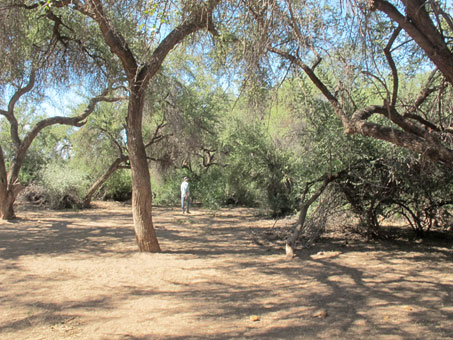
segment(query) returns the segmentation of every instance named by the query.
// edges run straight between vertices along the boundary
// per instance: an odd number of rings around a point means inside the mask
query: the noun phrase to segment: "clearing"
[[[271,230],[275,222],[258,217],[252,209],[238,208],[213,211],[194,209],[191,216],[181,214],[178,208],[154,208],[156,229],[163,252],[158,254],[138,253],[133,230],[130,207],[121,203],[95,202],[94,208],[84,211],[49,211],[22,203],[17,207],[19,221],[0,223],[0,340],[30,339],[37,340],[65,339],[114,340],[269,339],[453,339],[453,250],[451,241],[436,242],[432,241],[410,244],[401,240],[366,243],[352,240],[347,242],[341,233],[329,231],[312,248],[300,250],[292,261],[286,261],[281,246],[257,242],[254,235]]]

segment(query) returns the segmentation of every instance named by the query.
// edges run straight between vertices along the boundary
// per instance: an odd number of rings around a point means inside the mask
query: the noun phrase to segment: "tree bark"
[[[294,256],[294,252],[297,241],[303,228],[305,224],[306,216],[309,208],[319,197],[324,191],[330,182],[336,179],[338,175],[334,176],[330,176],[326,175],[321,186],[309,199],[306,199],[306,196],[310,187],[312,183],[307,184],[301,198],[300,212],[299,215],[297,227],[296,227],[291,235],[286,242],[286,258],[291,260]]]
[[[406,11],[406,16],[399,12],[398,9],[389,2],[384,0],[372,0],[369,7],[373,10],[378,10],[384,13],[391,19],[402,27],[407,33],[418,45],[438,68],[448,81],[453,85],[453,54],[446,43],[445,38],[436,27],[430,17],[425,7],[427,2],[423,0],[407,0],[403,1]]]
[[[12,181],[6,170],[6,167],[2,149],[0,145],[0,219],[5,220],[10,220],[16,218],[14,211],[13,206],[17,196],[19,193],[25,186],[21,184],[15,179]]]
[[[142,120],[144,96],[144,92],[140,90],[131,94],[128,109],[127,123],[128,149],[132,175],[132,209],[135,233],[139,250],[143,252],[161,252],[153,224],[152,215],[152,194],[150,176],[145,147],[142,135]]]
[[[0,218],[3,220],[11,220],[15,218],[16,218],[14,211],[13,206],[14,201],[12,200],[12,196],[10,192],[5,188],[0,188]]]
[[[5,186],[2,182],[0,185],[0,219],[5,220],[11,220],[16,218],[14,210],[14,204],[18,195],[26,186],[22,184],[17,182],[12,185],[7,185]]]
[[[83,207],[88,208],[91,204],[91,203],[93,196],[99,189],[110,177],[110,176],[118,170],[125,159],[124,157],[118,157],[110,166],[108,170],[97,180],[93,184],[89,189],[87,194],[85,196],[82,203]]]
[[[8,184],[6,168],[3,155],[3,151],[0,144],[0,219],[7,220],[13,218],[14,214],[13,210],[9,208],[9,201]]]
[[[92,0],[86,3],[90,5],[88,11],[86,7],[75,7],[82,13],[89,16],[97,22],[106,44],[110,47],[111,51],[119,57],[128,79],[130,93],[127,118],[127,143],[132,175],[132,209],[135,232],[139,250],[149,252],[160,252],[160,248],[153,225],[152,216],[152,195],[150,177],[145,147],[142,134],[142,120],[145,91],[150,81],[159,70],[163,62],[172,49],[189,35],[204,28],[216,35],[212,20],[212,11],[220,0],[211,0],[206,4],[200,4],[183,23],[171,31],[160,43],[144,66],[139,68],[135,57],[124,38],[105,14],[101,0]]]

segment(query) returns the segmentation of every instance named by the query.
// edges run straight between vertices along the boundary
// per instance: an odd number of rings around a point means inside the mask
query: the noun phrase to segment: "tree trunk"
[[[9,186],[8,183],[3,177],[0,180],[0,219],[5,220],[11,220],[16,218],[14,210],[14,203],[20,191],[24,189],[25,186],[17,182]]]
[[[306,195],[312,183],[307,184],[301,198],[301,207],[297,226],[294,230],[292,234],[288,238],[286,242],[286,259],[292,259],[294,256],[294,252],[297,241],[303,228],[305,224],[306,216],[309,208],[318,198],[324,191],[330,182],[336,179],[340,175],[331,176],[333,175],[329,175],[324,177],[325,178],[321,186],[310,198],[306,200]]]
[[[16,218],[13,207],[14,201],[12,198],[12,194],[8,191],[4,191],[3,189],[4,188],[0,189],[0,218],[3,220],[10,220]]]
[[[142,136],[142,121],[144,94],[142,89],[137,90],[132,88],[128,107],[127,126],[127,142],[132,174],[132,210],[135,232],[139,250],[143,252],[159,252],[161,251],[153,225],[152,216],[152,194],[150,176],[145,147]]]
[[[80,12],[93,18],[98,24],[105,42],[110,48],[111,52],[118,56],[121,62],[128,79],[130,95],[128,107],[127,126],[127,142],[132,175],[132,210],[137,241],[140,251],[159,252],[160,248],[156,236],[152,220],[152,195],[149,170],[145,148],[142,135],[142,122],[144,93],[150,81],[159,70],[168,53],[186,37],[199,30],[206,28],[210,33],[217,34],[212,19],[212,12],[221,0],[211,0],[207,2],[194,2],[199,5],[194,6],[188,18],[168,34],[160,43],[154,51],[148,61],[140,68],[136,58],[122,34],[113,25],[113,21],[108,20],[103,7],[103,0],[91,0],[84,5],[76,2],[75,6]],[[67,6],[68,2],[58,2],[62,6]]]
[[[1,145],[0,148],[0,219],[5,220],[9,220],[15,218],[15,214],[13,209],[14,199],[14,192],[11,191],[8,184],[8,176],[6,170],[6,166]]]
[[[86,208],[90,206],[93,196],[115,171],[119,169],[120,166],[124,159],[122,157],[118,157],[111,165],[107,171],[97,180],[93,184],[90,188],[84,199],[82,205]]]

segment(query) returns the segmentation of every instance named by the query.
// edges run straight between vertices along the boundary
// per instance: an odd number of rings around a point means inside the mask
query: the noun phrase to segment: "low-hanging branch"
[[[448,148],[436,137],[424,129],[408,120],[386,101],[381,105],[372,105],[356,110],[350,117],[344,110],[338,99],[315,73],[313,69],[303,62],[300,58],[280,49],[273,47],[269,47],[268,50],[291,62],[301,68],[329,102],[337,115],[340,118],[346,133],[351,134],[360,134],[388,142],[400,146],[417,153],[425,156],[435,162],[440,162],[453,169],[453,151]],[[381,125],[367,120],[375,114],[383,115],[400,128]],[[428,96],[418,98],[417,105],[420,105]],[[397,93],[394,89],[393,93]]]

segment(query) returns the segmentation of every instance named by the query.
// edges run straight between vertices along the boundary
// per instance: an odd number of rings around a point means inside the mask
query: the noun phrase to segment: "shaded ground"
[[[192,216],[181,215],[178,209],[154,208],[155,222],[163,253],[157,254],[137,253],[129,206],[97,202],[95,208],[85,211],[41,211],[29,206],[18,207],[21,219],[13,223],[0,222],[0,340],[31,339],[80,339],[119,340],[166,339],[170,340],[201,339],[453,339],[453,251],[451,242],[442,244],[417,244],[410,246],[401,242],[365,244],[356,242],[345,243],[337,233],[330,233],[319,243],[310,249],[299,251],[293,261],[285,261],[283,249],[256,244],[250,230],[267,231],[273,227],[275,221],[259,219],[248,209],[225,209],[215,213],[204,210],[193,211]]]

